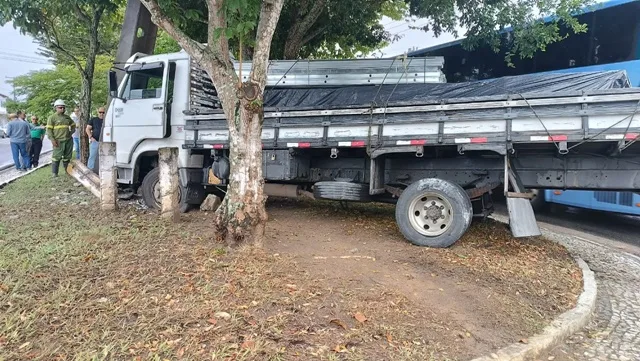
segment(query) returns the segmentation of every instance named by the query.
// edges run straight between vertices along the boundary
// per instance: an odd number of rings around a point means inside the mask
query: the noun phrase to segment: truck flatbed
[[[319,147],[351,147],[413,145],[438,145],[474,143],[532,143],[585,142],[634,140],[640,132],[640,89],[630,88],[589,91],[516,94],[504,94],[443,100],[397,101],[386,106],[367,106],[347,105],[341,108],[331,107],[269,107],[265,108],[263,138],[265,148]],[[205,114],[186,114],[186,130],[193,131],[191,139],[186,140],[184,148],[207,148],[222,149],[228,146],[228,134],[224,114],[219,110],[213,110]]]

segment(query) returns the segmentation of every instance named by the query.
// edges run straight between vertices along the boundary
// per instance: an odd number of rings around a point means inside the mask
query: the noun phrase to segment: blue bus
[[[495,53],[490,47],[481,47],[469,52],[463,48],[460,40],[410,52],[408,56],[445,56],[445,66],[444,71],[448,82],[459,82],[542,72],[562,73],[596,71],[625,70],[633,87],[640,87],[640,0],[614,0],[586,7],[577,17],[580,22],[587,24],[588,32],[581,34],[574,34],[559,42],[549,45],[545,51],[540,51],[531,59],[512,58],[513,67],[508,66],[504,59],[506,51]],[[640,215],[640,194],[632,192],[598,191],[578,191],[547,190],[538,192],[533,202],[534,208],[540,210],[550,203],[602,211],[607,211],[635,215]]]

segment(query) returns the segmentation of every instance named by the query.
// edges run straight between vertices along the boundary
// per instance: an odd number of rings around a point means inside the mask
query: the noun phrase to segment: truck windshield
[[[126,88],[122,97],[128,100],[162,98],[162,88],[164,67],[159,68],[140,70],[129,72],[129,76]]]

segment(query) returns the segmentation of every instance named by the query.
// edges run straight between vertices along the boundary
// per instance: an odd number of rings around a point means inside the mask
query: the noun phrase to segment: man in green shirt
[[[51,140],[53,146],[52,165],[52,174],[54,177],[58,177],[59,165],[61,160],[66,171],[72,156],[73,148],[72,134],[75,133],[76,125],[68,115],[64,114],[66,109],[64,101],[60,99],[55,101],[54,105],[56,113],[50,116],[48,120],[46,129],[48,138]]]
[[[39,124],[38,117],[34,115],[31,118],[32,123],[32,127],[30,131],[31,135],[31,148],[30,150],[31,164],[33,168],[37,168],[39,164],[39,159],[42,148],[42,140],[46,132],[45,127]]]

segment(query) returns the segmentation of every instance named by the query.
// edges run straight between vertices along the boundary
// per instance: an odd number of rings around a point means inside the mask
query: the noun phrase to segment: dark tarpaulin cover
[[[318,108],[334,108],[358,106],[374,106],[378,107],[397,104],[407,105],[416,104],[421,104],[449,99],[462,99],[469,101],[481,97],[504,95],[590,91],[630,87],[630,83],[625,71],[606,71],[604,72],[593,72],[550,74],[532,74],[461,83],[407,84],[392,84],[380,86],[358,86],[318,88],[274,88],[266,90],[265,99],[265,106],[279,108],[298,108],[303,107]]]

